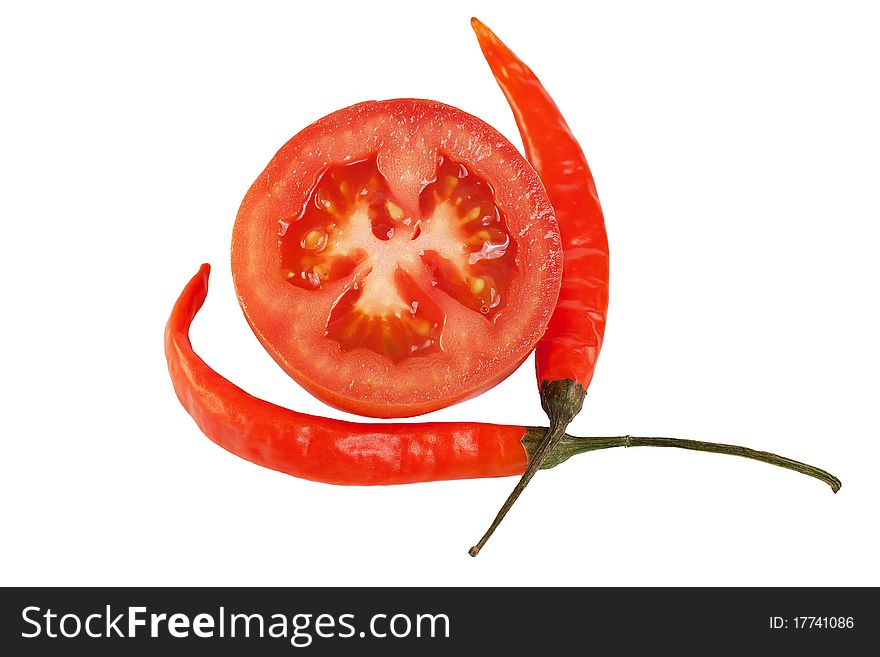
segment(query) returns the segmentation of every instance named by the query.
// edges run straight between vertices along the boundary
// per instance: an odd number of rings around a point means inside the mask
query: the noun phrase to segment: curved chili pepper
[[[182,405],[211,440],[236,455],[260,465],[299,477],[333,484],[354,485],[398,484],[451,479],[490,477],[521,474],[541,444],[547,429],[543,428],[472,423],[354,423],[301,414],[253,397],[214,371],[194,352],[189,337],[189,327],[206,298],[210,268],[206,263],[188,283],[175,304],[165,330],[165,352],[174,389]],[[565,435],[541,466],[549,469],[580,453],[610,448],[644,446],[673,447],[741,456],[790,469],[825,481],[836,493],[841,481],[826,471],[781,456],[738,446],[669,438],[628,436],[581,438]]]
[[[545,334],[536,347],[536,371],[542,405],[550,420],[550,427],[541,446],[520,481],[479,543],[469,551],[473,557],[477,554],[564,433],[568,425],[581,410],[603,340],[608,302],[609,254],[603,216],[592,175],[583,152],[553,100],[533,72],[478,19],[471,21],[482,51],[512,110],[523,141],[527,158],[539,174],[555,211],[563,247],[563,278],[558,302]]]
[[[544,432],[523,427],[473,423],[354,423],[308,415],[289,410],[252,396],[214,371],[194,352],[188,334],[191,323],[206,298],[210,266],[205,263],[183,290],[173,309],[165,330],[165,352],[172,381],[179,400],[201,429],[211,440],[232,453],[260,465],[302,478],[334,484],[363,485],[398,484],[440,480],[518,475],[524,471],[528,457],[523,440],[532,430],[536,442]]]

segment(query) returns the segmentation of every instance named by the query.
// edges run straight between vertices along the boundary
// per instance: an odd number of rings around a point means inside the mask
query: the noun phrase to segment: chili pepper
[[[353,423],[298,413],[252,396],[214,371],[193,351],[188,331],[207,294],[210,268],[206,263],[185,287],[174,306],[165,331],[165,351],[173,386],[182,405],[211,440],[234,454],[265,467],[303,478],[334,484],[361,485],[397,484],[450,479],[489,477],[521,474],[542,442],[546,428],[470,423]],[[835,492],[840,488],[839,479],[822,470],[781,456],[737,446],[669,438],[642,438],[629,436],[582,438],[565,435],[541,466],[550,469],[578,453],[617,447],[648,446],[671,447],[738,455],[794,470],[817,478],[830,485]]]
[[[184,289],[173,309],[165,331],[165,350],[172,381],[179,400],[207,436],[221,447],[252,462],[302,478],[336,484],[364,485],[408,483],[437,480],[503,476],[523,473],[528,455],[522,442],[529,430],[523,427],[470,423],[423,423],[419,424],[355,423],[301,414],[253,397],[214,371],[194,352],[188,334],[190,324],[206,298],[210,268],[206,263]],[[535,430],[535,439],[544,432]]]
[[[469,552],[475,557],[566,430],[567,426],[581,410],[603,340],[608,302],[609,256],[604,221],[593,178],[583,152],[553,100],[533,72],[492,32],[476,18],[472,18],[472,25],[483,53],[512,110],[523,141],[527,158],[539,174],[555,211],[563,247],[563,278],[558,302],[545,334],[536,347],[536,371],[542,406],[550,419],[550,428],[540,449],[484,536]]]

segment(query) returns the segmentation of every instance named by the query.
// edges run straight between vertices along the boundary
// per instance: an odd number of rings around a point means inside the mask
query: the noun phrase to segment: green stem
[[[838,492],[842,485],[839,479],[830,473],[814,466],[768,452],[756,450],[741,446],[676,438],[620,436],[614,437],[575,437],[565,433],[542,464],[542,469],[548,469],[556,466],[575,455],[591,451],[621,447],[670,447],[697,451],[719,453],[747,458],[795,471],[815,478],[829,485],[834,493]],[[537,448],[544,440],[547,429],[538,427],[530,427],[522,441],[530,459]]]
[[[587,391],[581,384],[570,379],[543,381],[540,388],[541,403],[550,421],[549,429],[542,433],[534,450],[529,453],[529,462],[524,473],[502,506],[488,529],[477,544],[469,549],[470,556],[476,557],[539,469],[545,468],[545,460],[551,457],[561,439],[566,435],[565,431],[572,420],[580,411]]]
[[[476,545],[470,548],[469,553],[471,557],[476,557],[497,528],[538,470],[546,467],[546,460],[553,452],[564,435],[566,425],[550,426],[552,427],[542,434],[541,440],[534,454],[530,454],[530,459],[526,470],[500,509],[490,526]]]

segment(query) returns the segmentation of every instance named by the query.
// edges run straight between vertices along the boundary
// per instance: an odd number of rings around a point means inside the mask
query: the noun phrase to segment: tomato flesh
[[[502,211],[496,206],[491,186],[447,155],[439,155],[435,180],[424,186],[419,198],[419,214],[415,217],[401,208],[381,173],[375,157],[329,168],[322,176],[299,215],[293,221],[280,220],[281,272],[292,285],[315,292],[323,289],[325,284],[354,275],[355,283],[334,305],[327,323],[326,335],[336,340],[344,351],[362,347],[396,360],[440,351],[446,314],[431,298],[431,288],[436,288],[464,306],[493,320],[502,308],[506,285],[516,266],[515,243],[510,239]]]
[[[242,308],[257,337],[284,369],[314,395],[344,410],[377,417],[409,416],[434,410],[484,391],[511,373],[528,354],[545,329],[558,294],[561,263],[558,232],[548,200],[535,172],[507,141],[485,123],[454,108],[430,101],[401,100],[364,103],[325,117],[299,134],[280,150],[245,198],[236,221],[233,239],[233,274]]]

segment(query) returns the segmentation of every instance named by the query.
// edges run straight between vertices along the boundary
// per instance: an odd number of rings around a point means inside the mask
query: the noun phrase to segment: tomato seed
[[[477,278],[471,278],[468,284],[470,289],[473,294],[478,295],[485,289],[486,284],[484,278],[479,277]]]
[[[322,229],[315,229],[307,232],[301,243],[303,248],[310,251],[321,251],[326,247],[328,235],[326,231]]]

